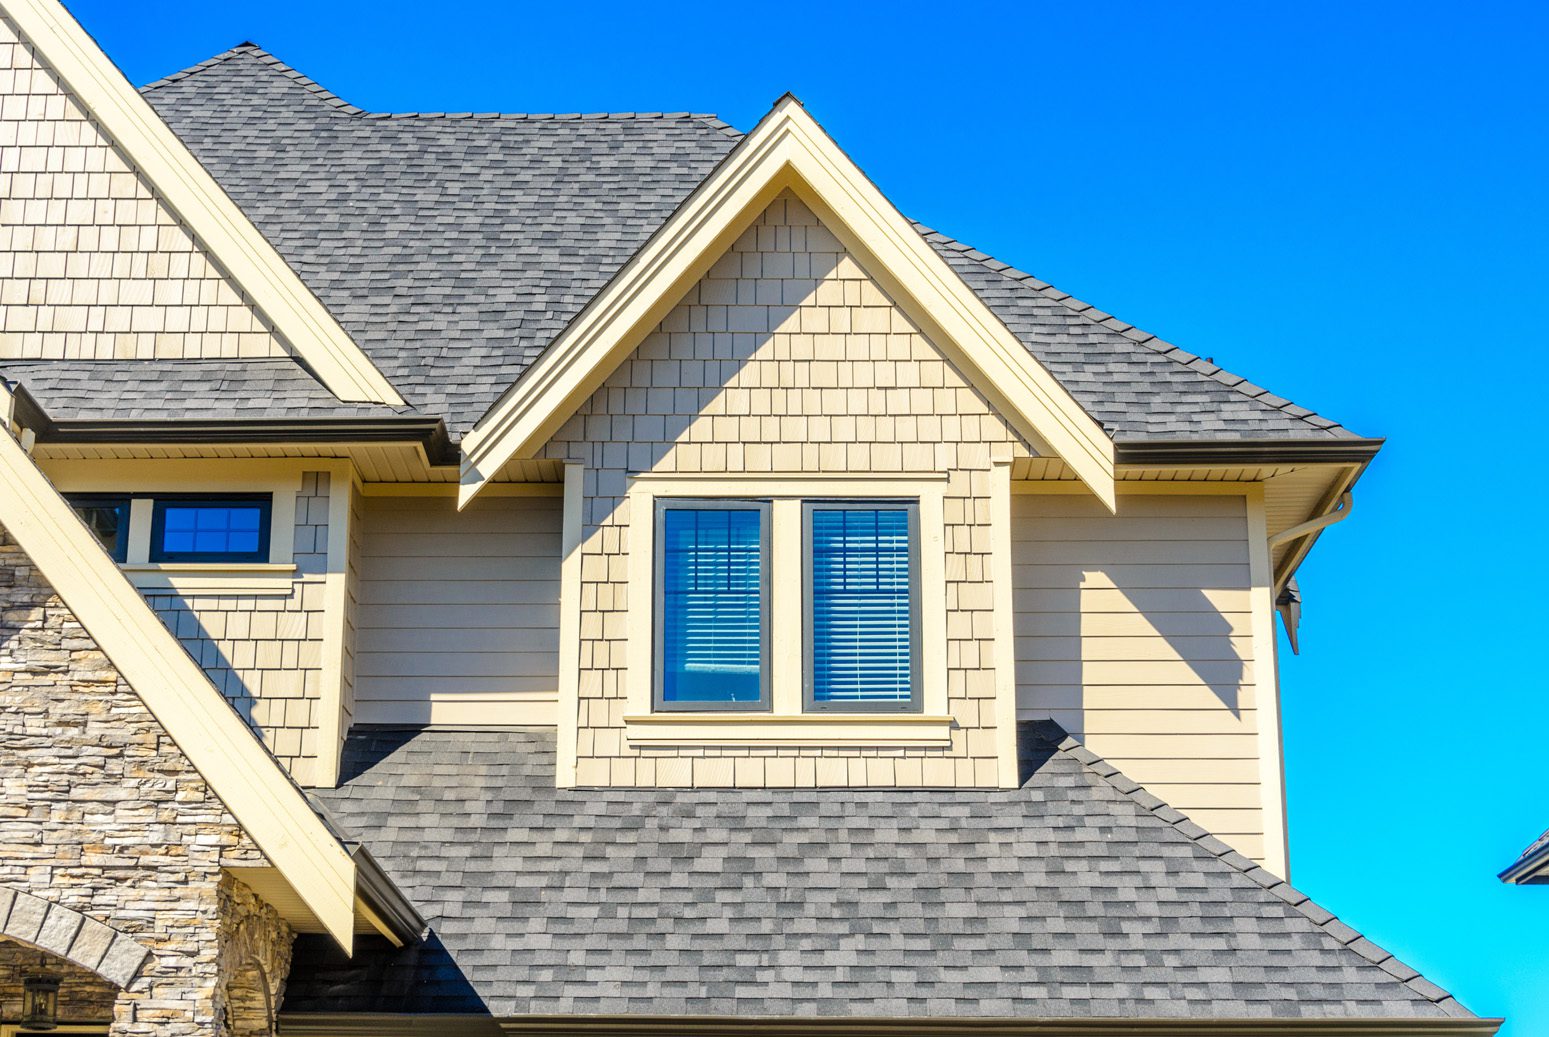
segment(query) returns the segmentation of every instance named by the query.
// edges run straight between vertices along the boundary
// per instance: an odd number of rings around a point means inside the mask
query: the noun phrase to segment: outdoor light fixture
[[[47,976],[32,976],[24,979],[23,988],[22,1025],[33,1030],[53,1030],[58,1024],[58,1001],[59,979]]]

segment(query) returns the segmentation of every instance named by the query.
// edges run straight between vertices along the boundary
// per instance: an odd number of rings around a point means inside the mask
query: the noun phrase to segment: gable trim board
[[[316,374],[341,401],[404,405],[402,397],[181,141],[130,84],[58,0],[3,0],[1,9],[130,162]]]
[[[944,350],[1022,436],[1058,455],[1111,510],[1114,504],[1114,444],[1103,429],[1028,351],[837,146],[793,96],[786,95],[773,108],[475,425],[463,442],[461,503],[471,501],[509,459],[530,457],[622,361],[782,190],[797,194],[890,295],[920,324],[925,337]]]
[[[13,537],[246,832],[340,946],[348,952],[352,944],[356,876],[354,862],[307,802],[306,798],[151,609],[16,440],[8,433],[0,435],[0,480],[8,489],[0,498],[0,522]]]

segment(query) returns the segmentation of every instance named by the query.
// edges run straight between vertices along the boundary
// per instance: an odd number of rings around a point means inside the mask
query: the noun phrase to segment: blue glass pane
[[[751,510],[674,508],[663,512],[663,697],[665,701],[715,703],[759,701],[762,654],[762,592],[761,511]]]
[[[163,512],[163,532],[160,551],[163,556],[186,554],[211,558],[253,556],[262,550],[262,527],[266,510],[259,504],[204,504],[190,503],[166,503]]]
[[[906,702],[911,699],[913,667],[913,613],[909,514],[906,510],[816,509],[811,513],[813,698],[819,702]]]

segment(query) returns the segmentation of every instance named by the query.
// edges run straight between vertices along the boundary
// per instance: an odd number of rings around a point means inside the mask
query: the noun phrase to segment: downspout
[[[1345,490],[1336,501],[1336,508],[1322,515],[1284,530],[1268,538],[1267,543],[1270,551],[1281,545],[1318,532],[1347,518],[1353,511],[1353,497],[1351,491]],[[1281,617],[1293,654],[1299,654],[1299,639],[1298,632],[1301,609],[1300,593],[1293,576],[1274,603]]]
[[[1268,539],[1268,545],[1271,550],[1283,544],[1321,530],[1344,520],[1353,512],[1353,497],[1351,492],[1346,490],[1337,501],[1337,508],[1315,518],[1278,532]]]

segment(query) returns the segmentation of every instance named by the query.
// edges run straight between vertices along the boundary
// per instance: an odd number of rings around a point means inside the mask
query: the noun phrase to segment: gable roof
[[[347,742],[341,787],[319,793],[340,825],[368,832],[383,867],[423,910],[434,931],[425,945],[401,951],[363,942],[353,963],[303,937],[284,1003],[288,1027],[314,1012],[489,1013],[497,1017],[564,1015],[973,1018],[1406,1019],[1494,1031],[1446,994],[1293,889],[1149,795],[1046,721],[1022,726],[1023,784],[1015,790],[711,789],[556,789],[553,731],[355,729]]]
[[[470,113],[372,113],[350,105],[250,43],[144,87],[145,96],[410,401],[425,413],[446,417],[451,435],[461,437],[634,254],[743,136],[713,116],[684,113],[521,115]],[[1349,432],[951,239],[921,227],[925,239],[1115,440],[1331,440],[1352,437]]]
[[[396,391],[241,210],[119,72],[58,0],[6,0],[4,13],[142,177],[155,186],[159,201],[170,209],[340,400],[402,404]]]
[[[1546,831],[1523,851],[1517,860],[1510,866],[1499,874],[1502,881],[1513,884],[1549,884],[1549,831]]]

